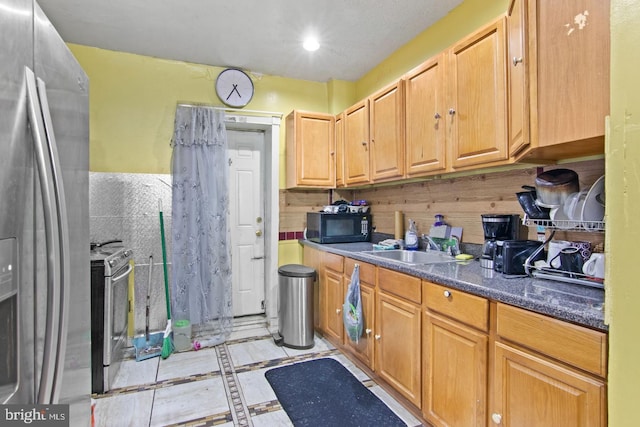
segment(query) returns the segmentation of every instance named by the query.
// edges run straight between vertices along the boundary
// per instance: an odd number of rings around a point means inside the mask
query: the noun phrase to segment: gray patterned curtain
[[[227,139],[223,112],[206,107],[178,106],[176,112],[174,134],[172,142],[173,151],[172,168],[173,181],[172,204],[172,316],[173,322],[183,319],[189,320],[192,325],[211,334],[211,338],[205,341],[207,345],[216,345],[225,341],[231,332],[232,322],[232,301],[231,258],[228,217],[229,207],[228,186]]]

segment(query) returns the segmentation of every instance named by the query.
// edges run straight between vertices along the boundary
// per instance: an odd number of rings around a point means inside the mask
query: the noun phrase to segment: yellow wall
[[[611,99],[610,136],[607,143],[605,166],[606,173],[607,267],[606,312],[610,327],[609,376],[609,425],[619,427],[640,425],[640,334],[640,281],[638,277],[638,243],[640,239],[640,222],[637,217],[640,212],[640,98],[638,79],[640,35],[640,0],[611,0]]]
[[[356,98],[354,102],[367,96],[396,79],[408,71],[437,54],[442,52],[459,40],[505,13],[508,6],[509,0],[465,0],[461,5],[399,49],[360,79],[356,84]]]
[[[90,170],[99,172],[170,173],[171,141],[176,104],[180,102],[221,105],[214,91],[215,79],[222,68],[161,59],[70,44],[70,48],[90,78]],[[329,111],[327,84],[272,76],[252,75],[256,95],[245,109],[280,112],[286,115],[294,108],[322,112]],[[280,157],[284,166],[284,132],[281,132]],[[284,188],[284,168],[281,168],[280,187]]]
[[[302,257],[303,253],[303,249],[301,244],[296,240],[290,240],[286,241],[280,241],[278,247],[278,266],[289,264],[301,264],[303,260]]]

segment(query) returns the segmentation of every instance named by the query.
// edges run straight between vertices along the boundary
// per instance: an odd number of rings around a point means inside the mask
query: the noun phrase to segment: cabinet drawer
[[[344,259],[342,256],[334,254],[327,252],[323,252],[323,261],[325,268],[329,269],[336,272],[341,273],[343,272]]]
[[[428,309],[448,316],[460,322],[484,331],[488,331],[489,321],[489,304],[487,299],[469,294],[429,282],[424,281],[424,301]]]
[[[349,281],[353,272],[355,264],[359,264],[360,268],[360,280],[361,284],[369,285],[374,287],[375,281],[375,267],[374,265],[362,262],[348,258],[345,258],[345,275],[347,275]]]
[[[497,332],[499,336],[538,351],[546,355],[602,377],[606,377],[607,355],[607,335],[603,333],[517,308],[502,304],[497,304]]]
[[[421,279],[404,274],[382,268],[378,268],[377,282],[380,289],[388,293],[396,295],[418,304],[421,304]]]

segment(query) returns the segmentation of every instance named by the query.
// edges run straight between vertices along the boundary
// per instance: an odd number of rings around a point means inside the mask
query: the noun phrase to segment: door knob
[[[444,297],[447,298],[451,297],[451,292],[449,290],[445,290],[443,293]]]
[[[257,217],[256,220],[256,221],[259,225],[262,221],[264,219],[261,217]]]
[[[523,62],[523,58],[521,57],[513,57],[512,60],[513,65],[516,66],[517,66],[518,63],[522,63]]]
[[[342,309],[336,309],[336,314],[340,314],[341,310]]]
[[[377,340],[380,340],[381,336],[382,335],[377,334],[375,336],[374,334],[374,338]]]
[[[365,333],[368,335],[370,335],[372,331],[371,329],[367,328],[366,330],[365,328]]]
[[[501,424],[501,415],[496,413],[493,413],[491,416],[492,421],[496,424]]]
[[[261,230],[257,230],[255,233],[255,235],[259,237],[262,236],[262,232]]]

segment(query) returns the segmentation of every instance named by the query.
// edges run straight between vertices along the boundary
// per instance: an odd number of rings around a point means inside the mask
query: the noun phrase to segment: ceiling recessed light
[[[303,43],[303,47],[308,51],[316,51],[319,47],[320,46],[318,40],[314,37],[310,36],[305,39]]]

